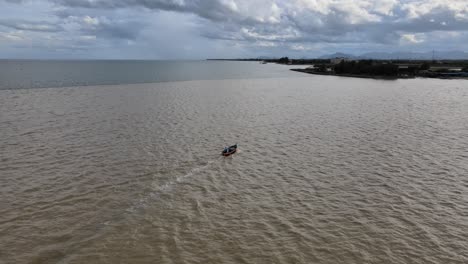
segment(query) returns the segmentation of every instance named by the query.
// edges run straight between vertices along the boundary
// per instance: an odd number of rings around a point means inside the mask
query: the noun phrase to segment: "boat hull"
[[[236,144],[234,145],[233,145],[228,148],[227,149],[227,150],[222,151],[221,155],[225,156],[229,156],[235,153],[236,153],[237,149],[237,144]]]
[[[237,149],[234,149],[234,150],[227,152],[223,152],[222,155],[226,157],[227,156],[229,156],[235,153],[236,153]]]

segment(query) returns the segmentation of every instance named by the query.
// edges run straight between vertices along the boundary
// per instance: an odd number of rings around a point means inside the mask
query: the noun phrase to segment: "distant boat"
[[[222,155],[225,156],[229,156],[233,154],[237,151],[237,144],[233,145],[229,147],[227,147],[222,151]]]

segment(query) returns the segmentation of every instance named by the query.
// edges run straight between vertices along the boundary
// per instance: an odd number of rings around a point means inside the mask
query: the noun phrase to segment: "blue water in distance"
[[[223,61],[157,61],[93,60],[69,61],[24,60],[0,60],[0,89],[21,89],[51,87],[60,87],[77,86],[123,84],[179,81],[200,80],[241,79],[285,77],[293,75],[302,76],[288,70],[291,66],[272,64],[261,64],[257,62]]]

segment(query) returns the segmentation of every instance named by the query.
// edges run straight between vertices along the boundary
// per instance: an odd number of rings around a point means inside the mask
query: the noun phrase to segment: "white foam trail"
[[[181,182],[183,179],[191,177],[196,174],[206,169],[212,164],[216,161],[213,160],[208,162],[207,163],[207,164],[203,166],[198,167],[193,169],[186,174],[182,176],[177,177],[176,180],[177,182]]]
[[[161,193],[168,190],[174,186],[178,183],[182,182],[186,179],[192,177],[197,174],[205,170],[211,166],[216,160],[210,160],[205,165],[193,168],[187,173],[183,175],[178,176],[173,180],[168,181],[162,185],[156,185],[154,181],[152,184],[153,185],[152,189],[154,189],[144,197],[139,200],[136,205],[135,205],[125,210],[132,213],[139,209],[145,208],[149,204],[151,200],[158,198]]]

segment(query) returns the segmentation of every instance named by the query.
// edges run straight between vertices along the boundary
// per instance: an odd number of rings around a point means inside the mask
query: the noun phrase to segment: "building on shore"
[[[330,59],[330,63],[335,65],[341,63],[342,61],[347,62],[352,61],[354,60],[344,57],[338,57]]]

